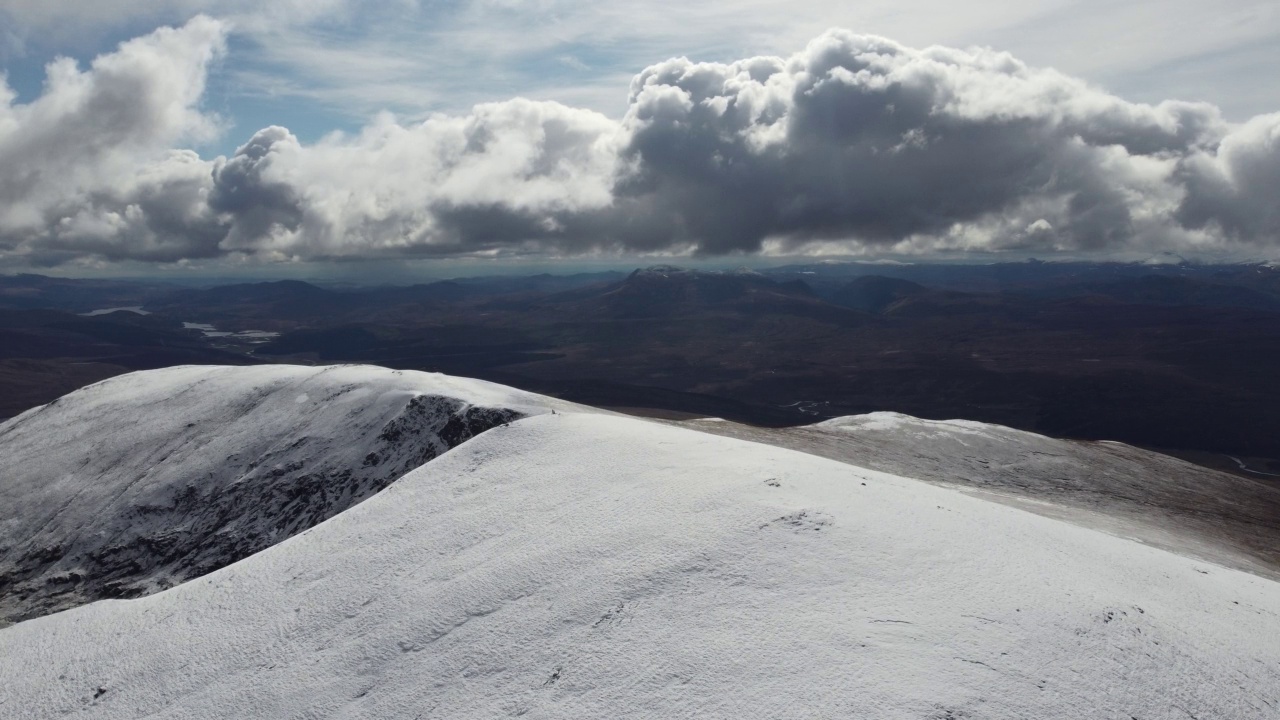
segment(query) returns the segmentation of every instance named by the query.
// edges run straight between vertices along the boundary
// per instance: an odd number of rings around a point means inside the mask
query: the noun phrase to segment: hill
[[[493,427],[562,404],[484,382],[367,367],[258,366],[249,368],[184,367],[120,376],[80,390],[0,426],[0,508],[0,625],[102,599],[142,596],[205,575],[303,531],[363,501],[424,462]]]
[[[371,717],[803,717],[855,715],[896,718],[1142,717],[1265,717],[1280,706],[1280,583],[927,483],[777,447],[634,419],[567,408],[502,424],[425,463],[364,502],[239,562],[147,598],[100,602],[0,629],[0,705],[9,717],[182,718]],[[148,412],[181,423],[179,409],[158,397]],[[491,388],[495,408],[510,400],[509,390]],[[471,382],[440,380],[469,392]]]

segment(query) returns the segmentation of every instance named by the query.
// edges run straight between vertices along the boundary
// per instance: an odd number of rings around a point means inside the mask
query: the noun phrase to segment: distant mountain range
[[[1270,266],[1118,263],[1010,263],[991,265],[878,265],[822,262],[771,269],[713,272],[658,265],[628,273],[456,279],[403,287],[328,287],[297,281],[236,284],[202,289],[116,281],[82,281],[24,276],[0,277],[0,391],[0,416],[12,415],[89,382],[130,370],[186,363],[362,362],[475,376],[583,403],[677,416],[712,415],[776,427],[850,414],[890,410],[933,419],[966,418],[1067,437],[1120,440],[1177,452],[1222,469],[1239,468],[1232,456],[1259,472],[1280,473],[1280,383],[1270,366],[1280,347],[1280,273]]]

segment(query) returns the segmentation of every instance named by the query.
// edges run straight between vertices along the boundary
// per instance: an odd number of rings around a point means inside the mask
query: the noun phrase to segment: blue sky
[[[225,59],[212,69],[205,105],[228,121],[229,130],[207,151],[226,154],[260,127],[283,124],[307,142],[334,130],[355,131],[380,110],[411,120],[432,112],[462,113],[476,103],[520,96],[558,101],[619,117],[625,112],[628,79],[648,64],[673,56],[718,62],[762,54],[787,54],[829,26],[882,35],[912,45],[986,45],[1011,52],[1030,64],[1051,67],[1087,80],[1133,101],[1154,102],[1172,98],[1209,101],[1233,121],[1280,109],[1280,84],[1270,80],[1280,59],[1280,4],[1250,0],[1133,2],[1042,0],[1016,3],[925,0],[849,2],[728,2],[697,4],[496,0],[472,2],[386,0],[381,2],[257,3],[178,1],[144,3],[108,0],[87,11],[82,3],[7,0],[1,17],[21,41],[3,43],[3,69],[22,102],[39,95],[46,63],[59,54],[85,61],[163,23],[181,23],[197,10],[236,21]]]

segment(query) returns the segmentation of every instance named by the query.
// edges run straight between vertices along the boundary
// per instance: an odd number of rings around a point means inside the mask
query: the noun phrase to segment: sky
[[[772,258],[822,256],[881,258],[1141,257],[1164,253],[1209,259],[1280,258],[1280,44],[1280,5],[1250,0],[947,2],[932,0],[787,3],[755,0],[673,4],[660,2],[249,0],[0,0],[0,269],[298,272],[298,268],[416,263],[606,263],[614,258],[655,257],[753,264]]]

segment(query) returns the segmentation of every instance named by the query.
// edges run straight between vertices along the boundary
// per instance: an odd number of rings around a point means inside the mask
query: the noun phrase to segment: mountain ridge
[[[229,368],[189,366],[116,377],[81,390],[0,425],[0,445],[7,463],[0,470],[0,505],[7,508],[0,529],[0,625],[104,598],[137,597],[185,582],[249,556],[363,502],[414,468],[493,427],[565,404],[488,383],[377,368],[272,366]]]
[[[267,718],[304,714],[353,717],[652,717],[686,713],[707,717],[769,717],[856,713],[905,718],[1142,717],[1251,717],[1280,704],[1280,652],[1270,640],[1280,629],[1280,584],[934,486],[792,451],[622,417],[565,412],[531,416],[496,429],[424,465],[366,502],[250,558],[148,598],[97,603],[0,629],[0,704],[25,720],[89,712],[95,717]]]

